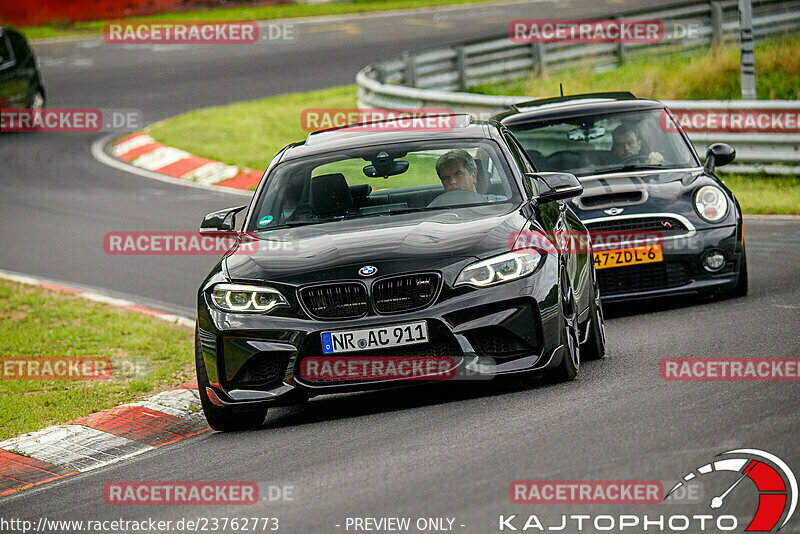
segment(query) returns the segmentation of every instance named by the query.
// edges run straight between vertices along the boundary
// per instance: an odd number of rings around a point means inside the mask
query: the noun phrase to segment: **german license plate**
[[[652,244],[621,249],[617,250],[599,251],[593,253],[593,258],[596,269],[610,268],[630,265],[663,262],[662,248],[661,244]]]
[[[354,352],[425,343],[429,341],[426,321],[385,326],[356,330],[348,330],[325,332],[321,334],[323,353],[327,354],[345,352]]]

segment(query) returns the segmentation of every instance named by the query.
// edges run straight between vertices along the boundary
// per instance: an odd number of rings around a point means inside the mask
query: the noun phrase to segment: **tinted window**
[[[581,176],[640,168],[678,168],[695,167],[697,163],[689,147],[670,118],[663,110],[654,110],[620,113],[608,113],[508,126],[522,145],[529,157],[540,171],[568,172]]]
[[[506,160],[497,144],[484,140],[446,140],[372,146],[304,158],[280,164],[271,172],[263,192],[259,197],[250,230],[270,230],[280,226],[322,223],[364,217],[388,216],[406,211],[453,209],[469,206],[518,203],[520,196]]]
[[[21,34],[13,33],[9,33],[8,36],[17,61],[21,62],[28,58],[31,54],[30,49],[25,39]]]
[[[7,39],[5,36],[0,36],[0,66],[8,61],[14,59],[10,51]]]

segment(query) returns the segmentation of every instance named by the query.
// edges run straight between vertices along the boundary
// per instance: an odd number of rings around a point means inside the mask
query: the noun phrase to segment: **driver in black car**
[[[634,128],[623,124],[616,128],[613,132],[612,137],[613,137],[612,152],[623,161],[630,160],[636,160],[643,161],[647,164],[661,164],[665,161],[663,154],[653,151],[647,155],[641,154],[642,144],[640,137]]]
[[[477,165],[474,159],[467,151],[460,149],[455,149],[449,151],[438,158],[435,168],[438,175],[445,189],[445,193],[453,191],[468,191],[477,193]],[[506,196],[488,194],[483,196],[490,202],[507,200]]]

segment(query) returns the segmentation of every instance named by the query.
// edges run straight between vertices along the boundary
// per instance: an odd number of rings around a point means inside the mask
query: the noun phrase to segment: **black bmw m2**
[[[371,389],[418,381],[477,378],[516,373],[525,378],[545,374],[568,381],[578,374],[582,359],[603,357],[605,339],[603,314],[590,250],[570,246],[567,241],[589,234],[564,200],[579,195],[583,187],[572,173],[537,173],[521,147],[507,129],[495,121],[472,121],[469,115],[451,115],[449,128],[404,127],[395,119],[311,133],[305,142],[288,145],[270,163],[249,205],[209,213],[200,232],[235,232],[239,241],[214,268],[198,291],[196,346],[197,374],[203,409],[212,429],[229,430],[261,425],[270,406],[297,403],[320,394]],[[547,240],[521,245],[520,236],[533,232]]]

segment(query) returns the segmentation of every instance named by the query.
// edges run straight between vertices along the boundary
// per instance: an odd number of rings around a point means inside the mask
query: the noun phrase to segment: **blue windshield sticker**
[[[272,222],[273,218],[273,216],[269,215],[263,217],[258,221],[258,225],[261,226],[265,226]]]

